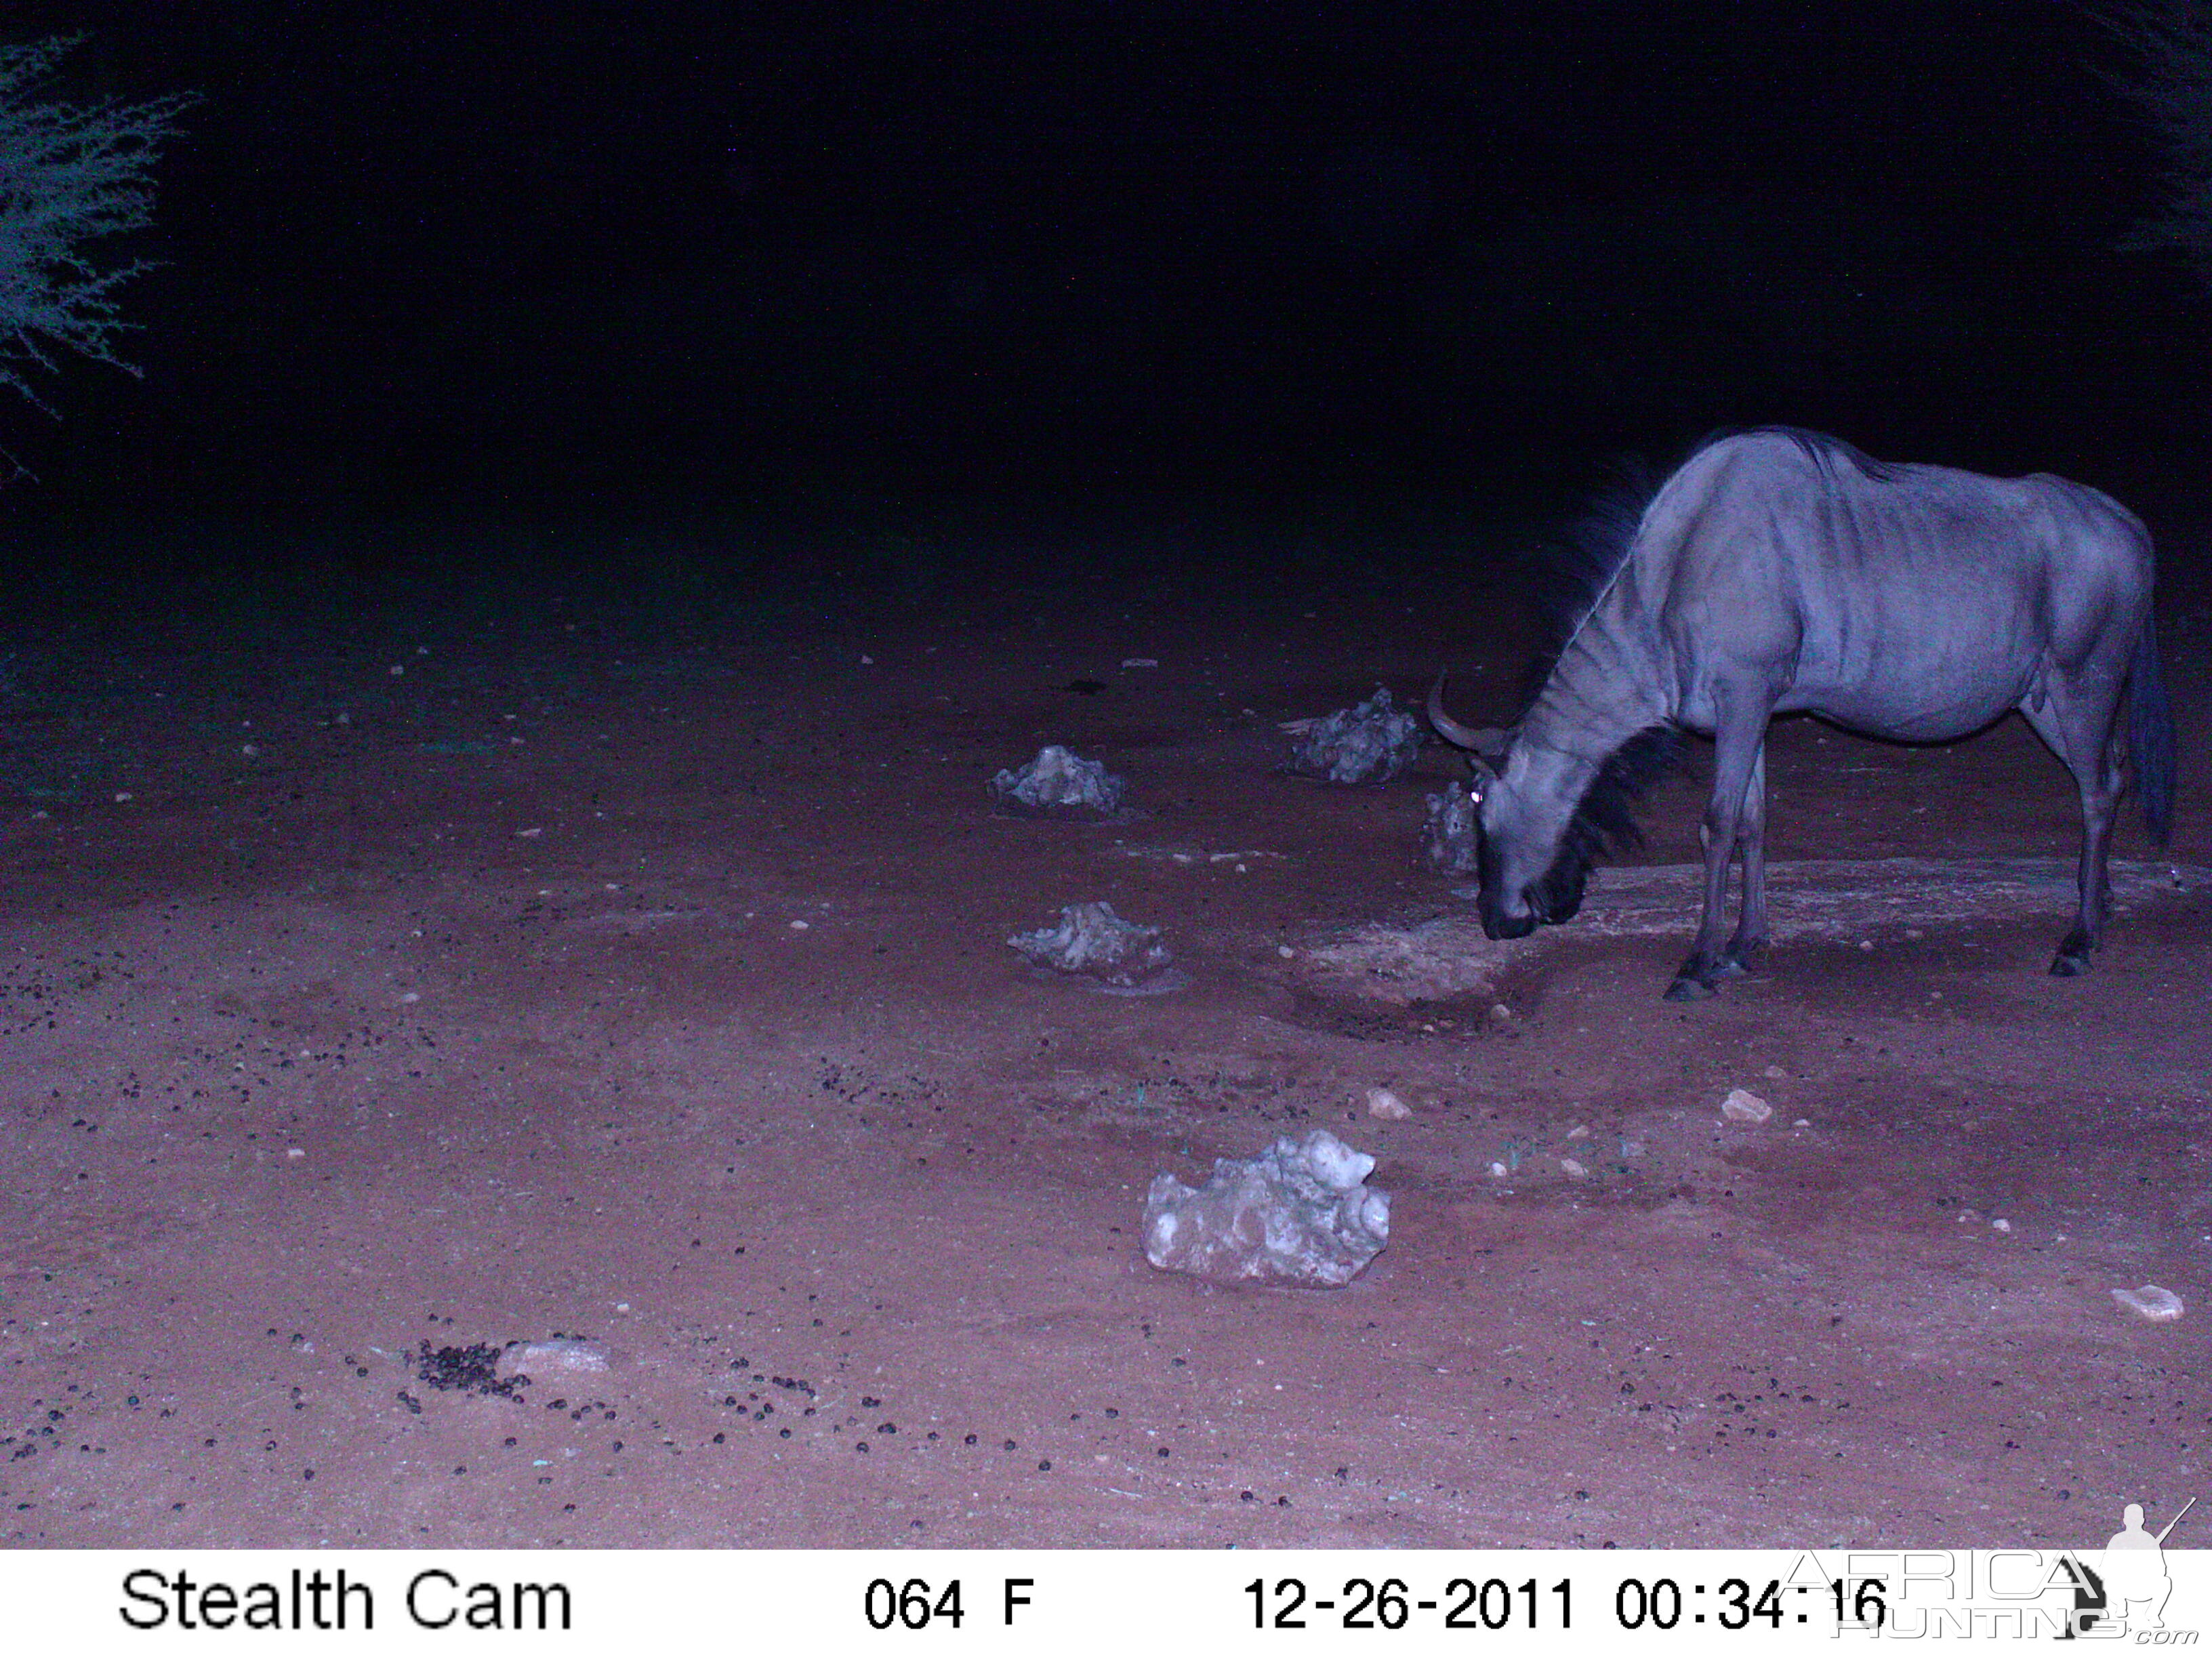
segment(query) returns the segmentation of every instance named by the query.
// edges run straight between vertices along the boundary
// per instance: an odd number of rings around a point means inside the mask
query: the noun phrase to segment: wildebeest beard
[[[1562,923],[1573,918],[1581,908],[1589,872],[1599,856],[1609,851],[1633,850],[1642,842],[1630,811],[1646,787],[1679,758],[1678,736],[1671,728],[1660,727],[1641,732],[1605,761],[1560,836],[1551,865],[1522,896],[1528,909],[1518,917],[1506,914],[1500,854],[1490,837],[1483,836],[1479,855],[1479,911],[1486,938],[1522,938],[1540,924]]]

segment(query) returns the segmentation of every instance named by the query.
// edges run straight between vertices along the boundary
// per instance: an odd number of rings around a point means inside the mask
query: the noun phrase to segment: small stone
[[[1990,1224],[1995,1231],[2004,1233],[2009,1233],[2012,1230],[2012,1225],[2008,1219],[1999,1218],[1992,1220]]]
[[[1723,1118],[1740,1122],[1764,1123],[1771,1117],[1773,1108],[1767,1101],[1741,1088],[1732,1088],[1721,1103]]]
[[[1490,1166],[1490,1174],[1495,1179],[1502,1180],[1507,1178],[1510,1173],[1507,1165],[1502,1162],[1493,1161]]]
[[[2146,1283],[2135,1290],[2114,1289],[2110,1293],[2118,1306],[2134,1312],[2147,1321],[2163,1322],[2177,1321],[2183,1316],[2185,1306],[2180,1297],[2171,1291],[2154,1284]]]
[[[1568,1132],[1566,1139],[1571,1141],[1589,1139],[1591,1132],[1587,1125],[1577,1125]]]
[[[1563,1158],[1559,1160],[1563,1171],[1571,1177],[1578,1179],[1586,1177],[1589,1173],[1587,1167],[1577,1160],[1571,1158]]]
[[[1388,1088],[1372,1087],[1365,1091],[1366,1108],[1370,1117],[1389,1121],[1402,1121],[1411,1116],[1412,1109],[1404,1099]]]

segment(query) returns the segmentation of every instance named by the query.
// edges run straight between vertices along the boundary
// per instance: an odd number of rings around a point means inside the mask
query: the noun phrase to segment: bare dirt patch
[[[1580,923],[1522,951],[1478,946],[1462,901],[1414,863],[1421,795],[1448,775],[1436,752],[1388,787],[1338,790],[1280,775],[1280,723],[1425,677],[1467,646],[1383,599],[1169,595],[1123,622],[1081,582],[1003,592],[988,626],[958,607],[761,611],[702,624],[518,605],[489,622],[404,610],[291,635],[276,653],[189,635],[49,653],[9,690],[0,908],[0,1532],[15,1545],[1712,1545],[2100,1540],[2128,1500],[2169,1512],[2205,1469],[2212,1168],[2202,795],[2185,793],[2172,867],[2129,845],[2124,915],[2095,975],[2063,983],[2043,973],[2067,906],[2047,877],[2074,835],[2063,774],[2016,725],[1946,750],[1889,750],[1799,723],[1778,728],[1771,757],[1783,927],[1769,972],[1688,1010],[1658,1000],[1691,924],[1678,871],[1611,872]],[[1146,1185],[1318,1125],[1376,1154],[1395,1209],[1389,1248],[1344,1291],[1218,1290],[1146,1266],[1138,1232]],[[1002,941],[1085,898],[1164,929],[1189,986],[1157,999],[1107,998],[1030,971]],[[1054,741],[1128,776],[1136,817],[1091,825],[994,816],[987,781]],[[605,1362],[505,1389],[430,1386],[515,1340],[581,1342]],[[1653,864],[1693,857],[1694,786],[1654,801]],[[2205,777],[2202,666],[2176,650],[2186,776]],[[1317,975],[1356,939],[1425,953],[1410,975]],[[2190,1304],[2176,1324],[2127,1316],[2108,1292],[2154,1280]],[[1731,1086],[1773,1102],[1766,1124],[1720,1119]],[[1413,1108],[1402,1121],[1366,1113],[1370,1086]]]

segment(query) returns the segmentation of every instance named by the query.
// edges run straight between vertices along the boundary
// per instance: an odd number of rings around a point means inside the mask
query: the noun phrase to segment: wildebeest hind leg
[[[2119,702],[2116,694],[2085,694],[2081,689],[2053,685],[2050,700],[2039,708],[2023,705],[2022,713],[2069,768],[2076,781],[2083,824],[2077,872],[2078,903],[2075,921],[2059,945],[2049,970],[2056,976],[2077,976],[2090,970],[2094,951],[2100,945],[2109,911],[2109,853],[2121,785],[2115,731]]]
[[[1743,829],[1747,799],[1754,776],[1763,784],[1763,738],[1766,712],[1763,706],[1752,712],[1725,711],[1716,732],[1715,771],[1711,799],[1700,829],[1705,860],[1701,921],[1692,951],[1665,994],[1669,1001],[1693,1000],[1713,993],[1720,980],[1744,971],[1741,963],[1719,949],[1725,910],[1728,872]]]
[[[1765,884],[1764,831],[1765,784],[1763,739],[1756,752],[1749,781],[1746,787],[1737,836],[1742,866],[1742,898],[1739,924],[1721,962],[1723,970],[1749,974],[1759,966],[1768,937]]]

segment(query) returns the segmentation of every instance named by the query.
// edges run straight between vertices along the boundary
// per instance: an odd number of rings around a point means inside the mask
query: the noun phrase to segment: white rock
[[[1127,781],[1109,772],[1102,763],[1079,757],[1062,745],[1048,744],[1018,769],[1000,770],[991,781],[991,791],[1002,806],[1018,811],[1060,815],[1113,814],[1121,809],[1127,792]]]
[[[1172,957],[1162,941],[1160,927],[1136,925],[1120,917],[1109,902],[1097,902],[1065,906],[1056,926],[1011,936],[1006,942],[1035,964],[1067,974],[1088,974],[1110,987],[1133,988],[1152,981],[1170,966]]]
[[[1388,1241],[1389,1196],[1364,1185],[1376,1161],[1318,1128],[1300,1139],[1281,1138],[1253,1160],[1217,1160],[1213,1175],[1203,1188],[1192,1188],[1166,1172],[1154,1178],[1143,1211],[1146,1258],[1157,1267],[1191,1273],[1220,1282],[1270,1279],[1305,1285],[1342,1285],[1361,1271]]]
[[[2146,1283],[2136,1290],[2113,1289],[2110,1293],[2118,1304],[2148,1321],[2160,1322],[2177,1321],[2183,1316],[2185,1306],[2180,1297],[2171,1291],[2154,1284]]]
[[[588,1373],[605,1372],[610,1369],[610,1352],[602,1344],[574,1337],[509,1343],[495,1368],[502,1378],[521,1374],[540,1378],[554,1372]]]
[[[1741,1088],[1733,1088],[1722,1103],[1722,1115],[1728,1120],[1744,1122],[1763,1123],[1771,1117],[1773,1108],[1767,1101]]]
[[[1422,741],[1421,722],[1411,714],[1395,709],[1389,690],[1379,688],[1373,696],[1358,705],[1316,719],[1299,736],[1290,762],[1291,770],[1342,784],[1386,781],[1404,769],[1415,758]]]

